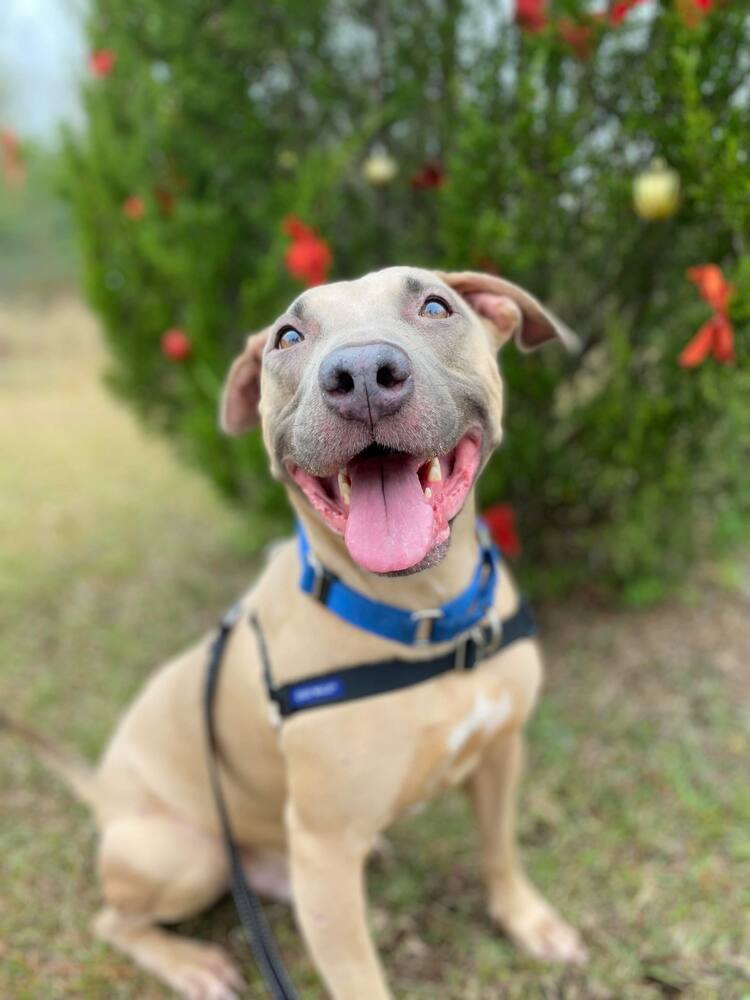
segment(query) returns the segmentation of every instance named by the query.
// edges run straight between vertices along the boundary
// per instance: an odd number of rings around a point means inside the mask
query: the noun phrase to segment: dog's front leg
[[[291,809],[288,826],[293,894],[297,917],[313,960],[334,1000],[389,1000],[390,994],[370,933],[367,921],[364,874],[367,846],[346,835],[346,831],[314,831],[304,826]]]
[[[519,860],[515,832],[516,797],[522,762],[523,740],[521,728],[515,727],[497,735],[471,779],[470,788],[479,830],[482,864],[488,890],[490,915],[516,944],[532,956],[540,959],[576,963],[586,961],[586,950],[577,932],[558,915],[529,881]]]

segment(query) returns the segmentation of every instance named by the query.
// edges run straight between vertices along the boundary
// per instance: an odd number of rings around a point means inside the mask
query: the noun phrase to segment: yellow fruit
[[[648,169],[636,176],[633,183],[633,200],[635,210],[638,216],[647,221],[665,220],[671,217],[677,212],[680,202],[680,177],[677,171],[667,165],[664,160],[655,159]]]
[[[292,171],[298,166],[299,162],[298,154],[294,150],[284,149],[279,152],[277,156],[277,163],[280,168],[287,171]]]
[[[362,166],[362,174],[367,183],[376,187],[386,185],[392,181],[398,172],[398,164],[394,158],[384,151],[378,151],[372,153],[364,162]]]

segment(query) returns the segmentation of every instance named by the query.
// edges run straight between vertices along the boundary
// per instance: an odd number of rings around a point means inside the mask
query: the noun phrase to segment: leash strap
[[[534,637],[536,630],[532,612],[525,600],[521,600],[517,610],[502,622],[496,621],[476,627],[448,652],[427,659],[405,660],[397,658],[355,665],[277,687],[273,686],[268,655],[259,622],[254,617],[250,619],[258,638],[268,695],[276,705],[281,718],[287,718],[301,711],[334,705],[391,692],[422,683],[445,673],[469,671],[484,660],[519,640]]]
[[[260,901],[244,876],[240,852],[234,838],[228,811],[222,789],[218,763],[219,749],[215,726],[214,709],[224,651],[230,635],[241,614],[241,607],[237,605],[223,617],[210,650],[204,692],[204,714],[208,751],[207,757],[209,777],[220,822],[229,864],[231,893],[247,940],[272,1000],[296,1000],[296,996],[264,915]]]
[[[439,607],[415,612],[372,599],[349,586],[322,564],[311,548],[301,522],[296,526],[301,569],[299,588],[339,617],[358,628],[405,645],[432,645],[453,641],[480,623],[492,606],[501,558],[499,550],[492,542],[485,524],[480,519],[477,523],[477,534],[480,545],[480,555],[476,569],[466,589],[454,599]]]

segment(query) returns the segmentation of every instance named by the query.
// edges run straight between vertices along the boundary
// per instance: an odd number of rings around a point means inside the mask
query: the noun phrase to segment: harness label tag
[[[292,688],[290,694],[292,703],[297,707],[320,703],[340,697],[343,690],[343,684],[340,678],[329,678],[323,681],[316,681],[305,684],[299,684]]]

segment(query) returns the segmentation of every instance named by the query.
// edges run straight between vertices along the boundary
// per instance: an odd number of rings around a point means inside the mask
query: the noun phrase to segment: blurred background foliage
[[[55,150],[27,140],[23,143],[22,160],[23,176],[16,183],[4,184],[0,181],[0,296],[4,298],[31,295],[43,299],[72,286],[78,278],[79,261],[69,213],[59,197],[61,181],[59,158]]]
[[[584,2],[520,3],[516,22],[498,5],[477,0],[431,0],[409,5],[390,0],[291,0],[282,4],[236,0],[93,0],[88,32],[94,60],[84,96],[88,127],[66,138],[66,186],[80,234],[89,298],[102,318],[112,351],[111,385],[247,513],[248,537],[261,542],[288,524],[280,488],[269,480],[258,434],[230,442],[217,429],[216,410],[222,379],[246,332],[265,325],[304,287],[286,269],[284,220],[294,215],[318,232],[331,248],[333,280],[396,263],[494,270],[534,291],[580,333],[584,349],[572,358],[553,348],[526,358],[507,348],[500,361],[508,384],[505,444],[481,480],[481,500],[513,503],[521,527],[527,583],[554,592],[578,583],[640,603],[657,598],[701,550],[738,540],[750,514],[749,250],[750,23],[746,3],[706,4],[691,0],[614,4],[595,13]],[[734,287],[729,310],[735,333],[736,365],[710,358],[690,371],[679,364],[679,354],[712,312],[686,277],[687,267],[715,262]],[[658,221],[645,221],[633,209],[632,183],[657,155],[680,174],[680,207]],[[183,352],[165,352],[161,338],[166,330],[183,332]]]

